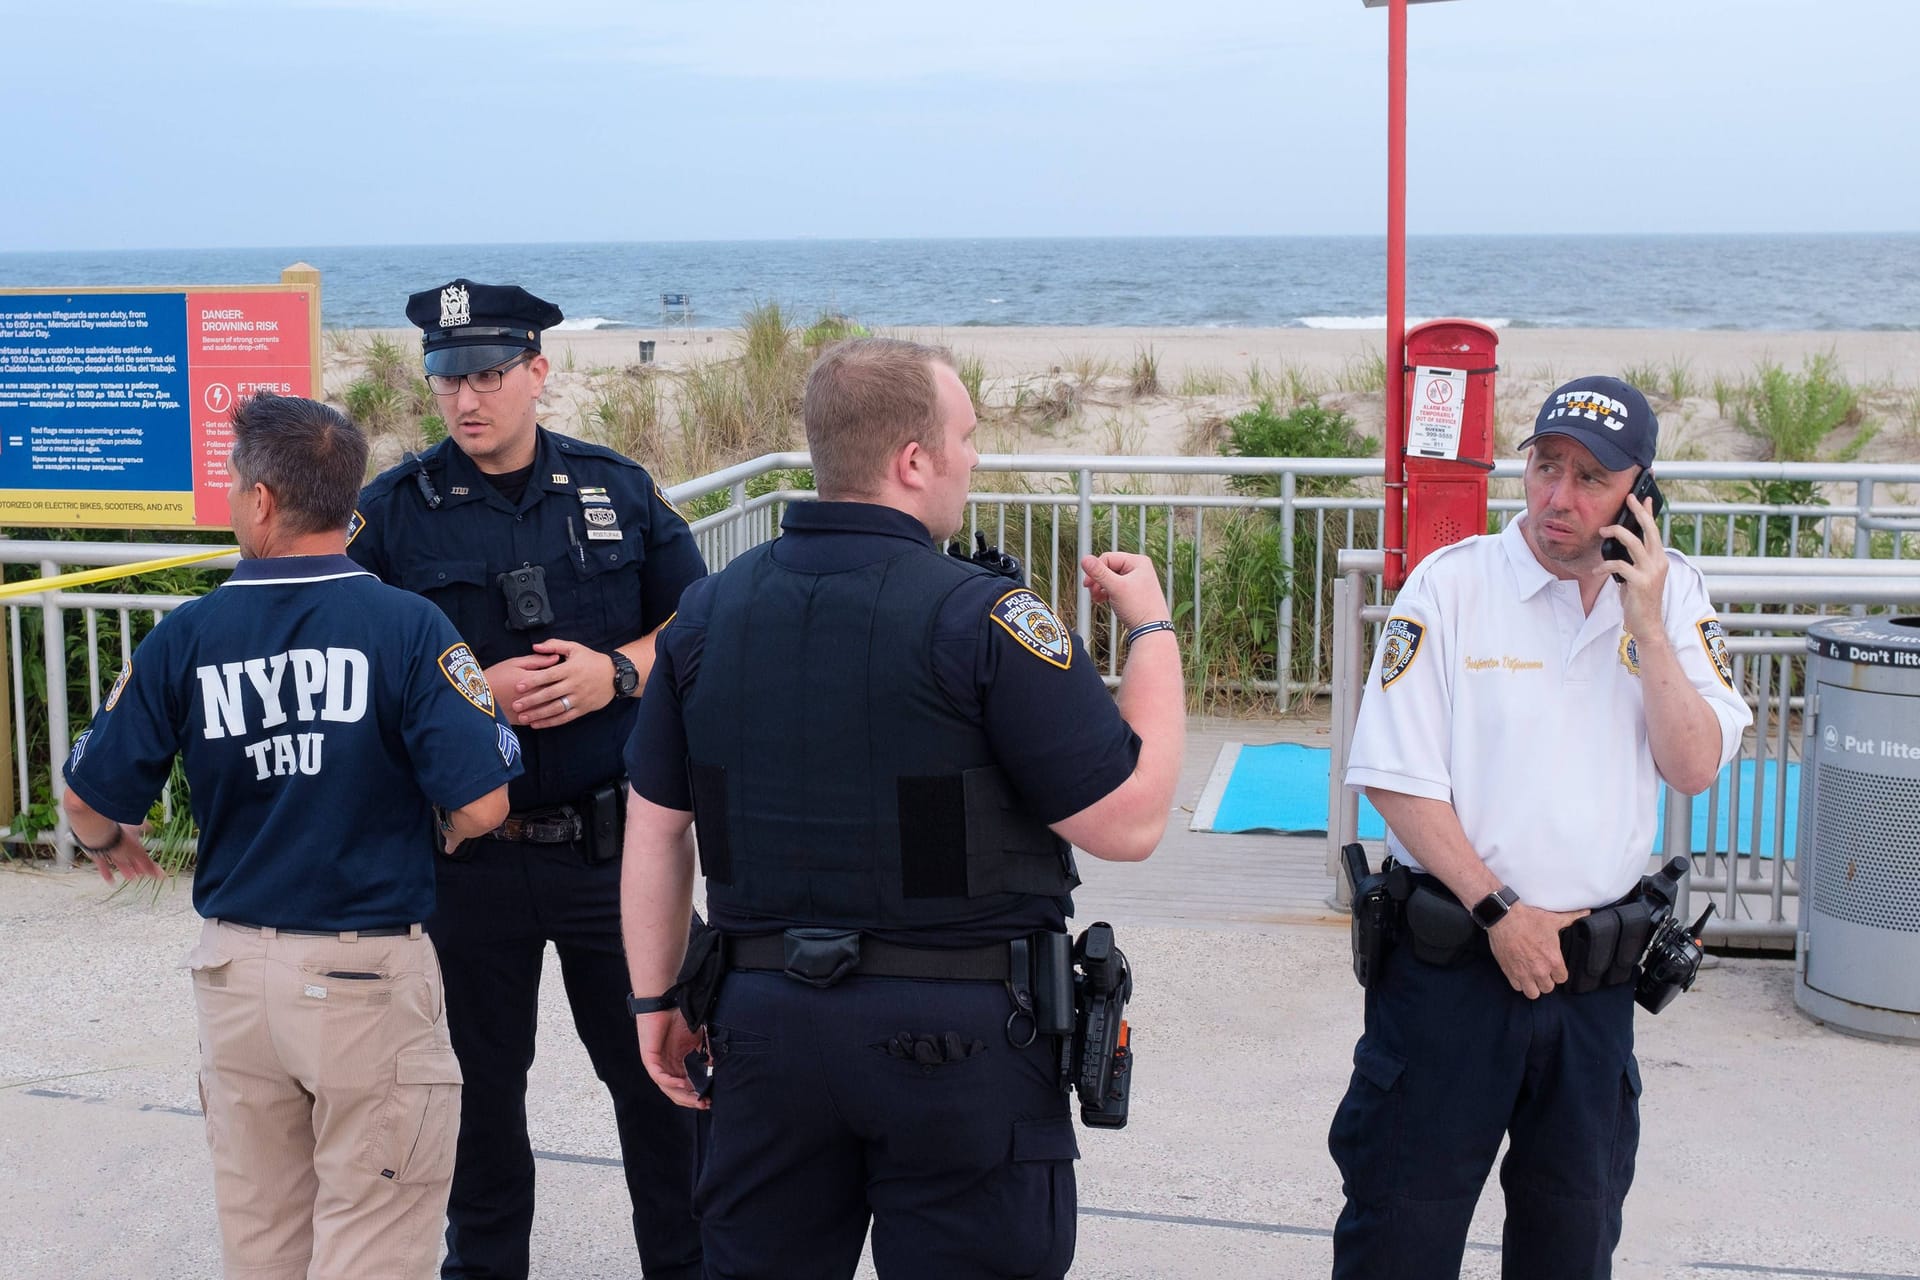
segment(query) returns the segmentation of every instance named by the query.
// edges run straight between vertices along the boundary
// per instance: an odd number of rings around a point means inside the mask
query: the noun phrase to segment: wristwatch
[[[1488,930],[1501,921],[1518,901],[1517,892],[1503,884],[1498,890],[1487,895],[1475,904],[1470,911],[1473,920],[1484,930]]]
[[[617,650],[612,650],[607,655],[613,664],[613,688],[615,697],[634,697],[638,691],[639,678],[637,668],[624,654]]]
[[[638,997],[630,992],[626,998],[626,1006],[630,1015],[637,1016],[671,1010],[678,1007],[678,1002],[672,990],[656,997]]]

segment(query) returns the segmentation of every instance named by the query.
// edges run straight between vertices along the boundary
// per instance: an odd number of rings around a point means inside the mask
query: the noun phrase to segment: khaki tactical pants
[[[297,936],[208,920],[188,960],[195,989],[201,1056],[200,1081],[227,1277],[248,1280],[414,1280],[435,1275],[458,1128],[461,1075],[448,1037],[439,966],[432,944],[416,925],[407,937]]]

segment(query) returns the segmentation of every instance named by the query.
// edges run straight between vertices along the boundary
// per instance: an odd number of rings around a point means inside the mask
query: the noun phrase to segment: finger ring
[[[560,701],[563,709],[569,712],[573,711],[573,705],[568,697],[563,695]]]

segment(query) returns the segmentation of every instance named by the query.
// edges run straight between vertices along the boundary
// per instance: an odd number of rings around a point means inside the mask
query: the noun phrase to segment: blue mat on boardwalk
[[[1221,760],[1196,809],[1194,828],[1219,832],[1270,831],[1295,835],[1326,832],[1330,753],[1327,748],[1285,743],[1261,745],[1231,744],[1223,749]],[[1741,760],[1739,796],[1739,852],[1752,853],[1756,847],[1752,818],[1756,763]],[[1758,849],[1767,856],[1772,849],[1780,769],[1775,762],[1763,772]],[[1726,850],[1731,817],[1729,809],[1733,767],[1724,767],[1712,793],[1718,797],[1712,849]],[[1785,853],[1793,857],[1800,793],[1800,765],[1791,762],[1786,768]],[[1692,818],[1693,851],[1705,851],[1708,845],[1709,796],[1694,799]],[[1360,798],[1359,834],[1362,839],[1384,839],[1384,822],[1365,797]],[[1659,831],[1663,833],[1665,794],[1662,790]],[[1663,851],[1663,841],[1657,835],[1655,852]]]

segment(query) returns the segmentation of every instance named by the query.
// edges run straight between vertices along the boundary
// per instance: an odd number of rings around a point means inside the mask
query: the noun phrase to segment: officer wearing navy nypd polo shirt
[[[1335,1230],[1335,1277],[1457,1277],[1471,1216],[1503,1137],[1512,1141],[1500,1175],[1506,1201],[1502,1274],[1510,1280],[1609,1276],[1639,1136],[1640,1075],[1633,1054],[1632,954],[1615,984],[1570,983],[1561,934],[1583,918],[1630,899],[1649,867],[1659,783],[1690,794],[1705,790],[1736,750],[1752,715],[1734,686],[1724,638],[1698,569],[1661,543],[1653,508],[1630,491],[1654,463],[1658,424],[1643,394],[1615,377],[1583,377],[1549,395],[1526,447],[1526,512],[1501,534],[1465,539],[1416,567],[1392,606],[1360,712],[1344,780],[1367,793],[1387,822],[1391,855],[1416,871],[1414,891],[1442,895],[1422,920],[1457,920],[1457,947],[1418,926],[1412,911],[1365,996],[1365,1029],[1329,1139],[1347,1198]],[[1600,543],[1615,536],[1632,559],[1604,560]]]
[[[439,910],[427,925],[444,958],[454,1042],[466,1076],[458,1162],[449,1210],[447,1277],[526,1277],[536,1178],[524,1106],[544,949],[555,943],[577,1031],[613,1101],[640,1257],[649,1278],[699,1275],[698,1241],[689,1210],[693,1125],[651,1088],[622,1005],[628,987],[618,922],[619,859],[626,784],[620,759],[660,627],[704,566],[687,525],[641,466],[610,449],[550,432],[537,423],[537,404],[548,370],[540,333],[563,319],[559,308],[517,287],[458,280],[410,296],[406,314],[423,332],[424,366],[449,438],[376,478],[363,492],[348,553],[385,581],[421,593],[440,607],[472,645],[490,688],[524,743],[525,774],[513,784],[508,822],[439,866]]]
[[[235,410],[230,503],[243,560],[225,585],[172,611],[143,641],[69,759],[65,805],[75,837],[106,878],[161,874],[141,846],[140,823],[181,757],[200,834],[192,897],[206,924],[191,957],[202,1059],[200,1073],[226,1274],[250,1277],[367,1276],[431,1276],[451,1174],[460,1073],[451,1048],[434,949],[420,925],[433,912],[435,852],[492,828],[507,813],[506,781],[517,773],[518,741],[496,712],[470,652],[438,610],[375,579],[344,556],[346,530],[368,454],[364,435],[336,410],[309,400],[259,395]],[[437,831],[432,805],[447,811]]]
[[[1106,859],[1144,859],[1163,833],[1183,746],[1184,699],[1177,644],[1150,560],[1113,552],[1081,564],[1096,604],[1111,604],[1133,639],[1116,704],[1083,648],[1033,591],[938,549],[963,523],[975,454],[972,404],[945,351],[871,338],[832,347],[809,375],[803,413],[821,501],[791,505],[780,536],[690,589],[663,639],[626,759],[633,784],[623,910],[643,1055],[656,1081],[680,1105],[708,1109],[696,1201],[710,1276],[851,1277],[871,1222],[873,1259],[880,1276],[1061,1276],[1073,1258],[1077,1141],[1059,1082],[1054,1038],[1019,1033],[1012,941],[1063,930],[1075,877],[1066,841]],[[711,921],[724,935],[727,973],[708,1027],[713,1092],[704,1100],[686,1074],[691,1032],[660,1000],[682,959],[695,858],[688,827],[695,814]]]

